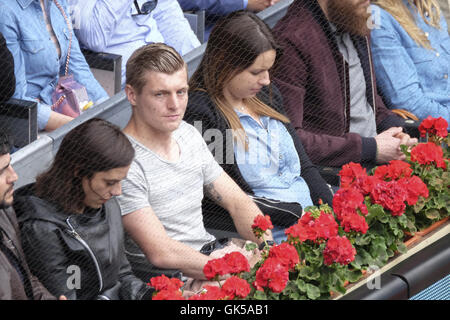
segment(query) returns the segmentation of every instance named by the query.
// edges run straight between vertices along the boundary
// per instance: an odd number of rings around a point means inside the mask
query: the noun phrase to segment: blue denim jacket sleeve
[[[374,65],[377,78],[378,87],[387,100],[396,108],[408,110],[421,119],[425,118],[429,115],[436,117],[441,116],[450,122],[450,80],[448,76],[450,72],[450,40],[446,28],[445,20],[442,18],[440,30],[418,23],[421,28],[426,30],[434,50],[430,50],[417,46],[413,40],[393,17],[383,9],[373,5],[376,14],[380,17],[379,24],[371,31],[371,41]]]
[[[26,64],[25,64],[23,52],[20,45],[19,37],[17,30],[11,22],[15,18],[10,14],[9,10],[0,3],[0,31],[3,35],[7,43],[8,48],[14,58],[14,71],[16,79],[15,91],[13,97],[13,98],[37,102],[40,97],[36,96],[33,97],[28,94],[26,74]],[[47,104],[38,102],[37,118],[39,131],[43,129],[49,120],[51,112],[51,107]]]
[[[51,1],[50,14],[52,25],[61,48],[61,58],[58,57],[54,43],[50,38],[44,22],[39,2],[33,1],[10,1],[0,3],[0,30],[6,39],[9,50],[13,53],[15,66],[16,85],[14,98],[34,101],[38,101],[38,129],[43,130],[46,126],[51,114],[51,96],[58,82],[59,75],[63,74],[68,50],[69,36],[66,23],[60,12]],[[75,80],[86,88],[89,98],[95,103],[106,99],[108,95],[93,76],[81,52],[75,36],[73,36],[69,72],[74,75]],[[60,2],[67,13],[66,0],[60,0]]]
[[[189,23],[185,17],[179,3],[175,0],[159,0],[157,6],[153,12],[153,16],[157,23],[158,28],[164,39],[165,43],[173,47],[182,55],[187,53],[197,47],[201,45],[197,37],[191,28]]]
[[[183,10],[205,10],[207,14],[226,15],[234,11],[246,9],[248,2],[248,0],[187,0],[178,0]]]

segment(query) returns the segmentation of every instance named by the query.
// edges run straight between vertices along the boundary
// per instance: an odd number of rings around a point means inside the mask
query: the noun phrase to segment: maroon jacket
[[[349,66],[340,52],[328,21],[316,0],[295,0],[284,17],[275,26],[274,33],[283,53],[278,59],[274,72],[274,81],[282,93],[286,110],[311,160],[318,165],[339,167],[351,161],[370,165],[374,164],[376,156],[376,143],[374,138],[364,138],[354,133],[349,133],[350,117]],[[404,121],[387,109],[377,91],[368,37],[351,36],[359,55],[366,82],[366,96],[370,105],[374,108],[378,133],[394,126],[404,126]]]

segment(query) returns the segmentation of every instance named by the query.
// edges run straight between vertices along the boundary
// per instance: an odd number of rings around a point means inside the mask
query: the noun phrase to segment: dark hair
[[[36,195],[56,204],[67,212],[73,212],[78,210],[84,208],[83,201],[85,195],[82,186],[82,179],[85,177],[91,179],[95,173],[107,171],[116,168],[125,167],[131,164],[135,153],[134,148],[120,128],[102,119],[94,118],[78,126],[69,132],[64,138],[55,157],[52,166],[48,170],[37,177],[35,187]]]
[[[277,44],[268,25],[253,13],[246,11],[237,11],[228,15],[217,23],[211,32],[203,58],[198,68],[190,80],[189,84],[190,90],[201,90],[206,91],[216,107],[223,115],[231,128],[236,132],[247,149],[247,144],[243,127],[236,113],[226,100],[223,94],[224,87],[234,76],[250,67],[261,54],[274,49],[278,58],[281,54],[281,49]],[[249,106],[258,114],[271,117],[284,122],[289,122],[288,118],[274,110],[259,99],[255,97],[247,100]]]
[[[12,145],[10,136],[5,132],[4,131],[0,131],[0,155],[4,155],[10,153],[11,145]]]
[[[236,74],[251,66],[259,55],[270,50],[276,50],[278,57],[281,53],[281,49],[277,44],[268,25],[255,14],[250,12],[249,11],[236,11],[219,20],[213,28],[211,32],[203,58],[199,66],[190,81],[191,88],[200,88],[205,89],[210,93],[216,91],[215,95],[219,96],[222,94],[223,86],[226,82]]]

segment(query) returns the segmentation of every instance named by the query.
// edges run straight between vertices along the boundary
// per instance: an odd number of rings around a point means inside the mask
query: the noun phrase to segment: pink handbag
[[[69,39],[69,44],[65,69],[65,75],[60,77],[55,90],[52,95],[52,104],[51,109],[54,111],[74,118],[79,116],[81,113],[80,109],[89,102],[89,100],[86,88],[74,80],[73,75],[68,75],[69,62],[71,50],[72,38],[72,32],[69,21],[63,9],[57,0],[53,0],[55,4],[61,12],[66,22],[70,34]]]

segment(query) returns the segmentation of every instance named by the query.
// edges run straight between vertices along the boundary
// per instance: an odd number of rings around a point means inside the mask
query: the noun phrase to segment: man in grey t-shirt
[[[180,55],[172,48],[163,44],[150,44],[135,51],[127,63],[125,92],[132,106],[132,116],[124,130],[135,148],[136,155],[127,177],[122,184],[122,195],[117,199],[123,216],[123,223],[126,231],[132,237],[126,241],[126,249],[134,257],[141,257],[145,264],[144,254],[150,263],[160,268],[181,270],[184,275],[197,279],[205,279],[202,268],[210,258],[199,250],[216,238],[207,232],[203,224],[201,206],[203,191],[230,212],[238,232],[242,238],[260,243],[253,234],[251,227],[256,216],[262,213],[253,202],[221,168],[215,161],[198,131],[190,125],[182,121],[187,104],[188,79],[187,74],[187,67]],[[266,238],[271,239],[271,233]]]

